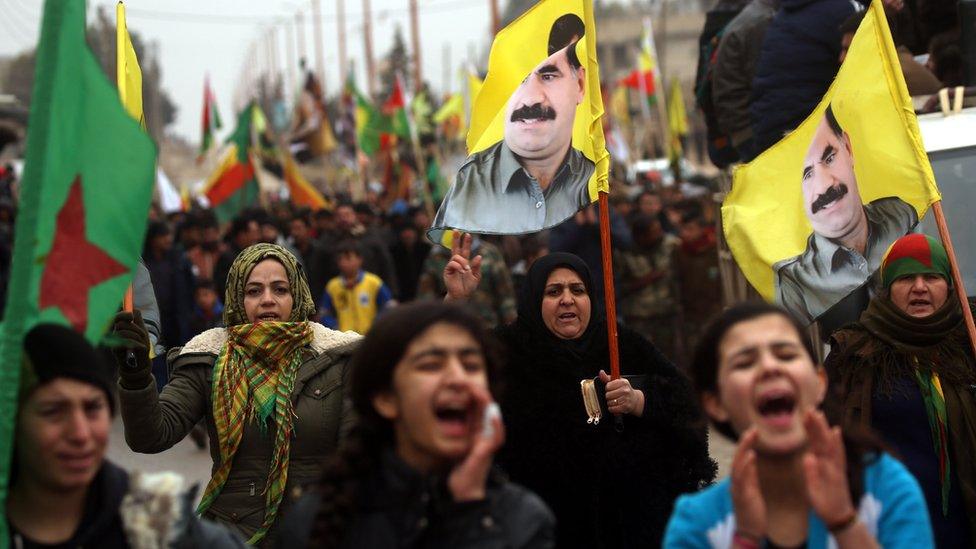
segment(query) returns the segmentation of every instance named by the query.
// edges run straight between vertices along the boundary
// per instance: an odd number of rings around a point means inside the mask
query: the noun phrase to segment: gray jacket
[[[184,347],[171,349],[168,358],[173,372],[170,381],[158,395],[155,383],[147,371],[143,388],[129,389],[120,383],[119,397],[126,441],[132,450],[142,453],[159,453],[180,442],[201,419],[205,419],[215,471],[220,462],[219,447],[213,415],[212,388],[214,362],[227,339],[226,328],[216,328],[199,334]],[[348,360],[362,338],[358,334],[334,331],[313,323],[314,335],[312,345],[305,350],[307,357],[298,370],[292,395],[295,416],[286,491],[318,480],[322,464],[336,449],[352,423],[353,415],[349,401],[345,396],[348,386]],[[205,514],[206,518],[225,524],[246,540],[260,527],[264,517],[265,503],[263,491],[271,464],[273,438],[262,432],[256,422],[246,425],[232,468],[220,494]],[[278,515],[283,516],[287,499]],[[273,539],[273,528],[265,540]]]

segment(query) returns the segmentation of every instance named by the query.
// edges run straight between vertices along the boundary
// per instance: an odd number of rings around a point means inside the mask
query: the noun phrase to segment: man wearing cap
[[[192,507],[194,494],[182,495],[178,475],[131,475],[105,459],[115,407],[116,380],[114,370],[81,335],[62,325],[40,324],[26,334],[13,453],[11,481],[5,512],[9,527],[8,546],[17,548],[72,547],[109,549],[145,546],[235,548],[245,545],[222,527],[196,519]]]
[[[917,479],[925,495],[937,547],[976,547],[976,420],[976,364],[959,300],[954,293],[949,262],[944,248],[937,240],[918,233],[899,238],[885,253],[879,272],[882,287],[858,321],[834,333],[830,341],[831,350],[825,364],[832,390],[827,408],[841,413],[844,423],[860,424],[877,432]]]

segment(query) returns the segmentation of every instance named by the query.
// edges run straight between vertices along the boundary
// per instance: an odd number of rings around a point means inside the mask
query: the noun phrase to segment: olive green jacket
[[[167,357],[172,372],[169,382],[158,395],[155,382],[147,371],[144,389],[133,390],[120,386],[120,405],[126,441],[132,450],[142,453],[160,453],[179,443],[200,420],[206,420],[214,472],[220,463],[212,402],[213,365],[228,336],[225,328],[215,328],[196,336],[184,347],[171,349]],[[313,322],[313,342],[304,352],[308,355],[298,371],[292,396],[296,417],[294,421],[286,492],[319,479],[323,462],[335,451],[352,424],[353,414],[348,396],[349,358],[362,339],[357,333],[333,331]],[[265,512],[265,497],[262,493],[266,485],[273,449],[274,431],[263,433],[255,422],[246,426],[228,478],[220,494],[204,515],[208,518],[227,524],[247,539],[261,526]],[[278,517],[285,516],[287,496],[278,512]],[[273,527],[262,545],[275,538]]]

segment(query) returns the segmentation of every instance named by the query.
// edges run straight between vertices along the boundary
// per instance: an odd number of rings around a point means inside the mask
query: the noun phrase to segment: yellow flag
[[[610,108],[613,118],[619,123],[625,125],[630,124],[629,101],[628,95],[629,91],[627,87],[618,85],[614,90],[611,96],[610,103]]]
[[[475,99],[467,137],[468,157],[459,169],[453,185],[445,195],[427,237],[439,244],[443,232],[451,228],[479,234],[525,234],[550,229],[598,199],[599,193],[608,191],[609,159],[601,119],[604,114],[597,57],[592,0],[541,0],[496,35],[490,52],[487,76]]]
[[[433,117],[434,122],[440,124],[450,117],[456,115],[463,116],[464,108],[463,97],[459,94],[452,94],[434,114]]]
[[[139,122],[142,127],[146,128],[143,109],[142,92],[142,76],[137,57],[127,30],[124,3],[118,2],[116,11],[117,19],[117,84],[121,101],[128,113]]]
[[[573,15],[583,22],[584,35],[575,42],[575,56],[585,70],[585,98],[577,105],[573,127],[572,145],[597,166],[589,183],[591,200],[596,200],[598,191],[608,191],[609,155],[606,149],[601,120],[604,110],[600,87],[599,66],[596,53],[596,29],[591,0],[541,0],[532,8],[499,32],[494,39],[489,58],[488,74],[476,99],[471,118],[467,142],[469,154],[487,149],[503,139],[507,103],[527,77],[552,55],[548,50],[549,38],[558,19]]]
[[[671,82],[671,87],[668,99],[668,117],[670,140],[670,155],[672,159],[680,158],[683,154],[683,149],[681,138],[688,134],[688,122],[682,90],[678,78],[673,78]]]
[[[847,56],[828,92],[810,116],[794,131],[750,163],[735,170],[733,188],[722,209],[726,237],[737,262],[749,280],[765,298],[779,302],[808,323],[830,312],[830,322],[856,320],[857,306],[841,318],[834,318],[856,301],[863,304],[873,295],[872,278],[888,245],[914,227],[932,203],[941,198],[922,143],[916,119],[880,0],[874,0],[854,37]],[[843,299],[844,304],[830,310]]]

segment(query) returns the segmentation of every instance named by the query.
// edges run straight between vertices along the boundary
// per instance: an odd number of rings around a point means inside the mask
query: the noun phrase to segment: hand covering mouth
[[[510,122],[553,120],[556,118],[556,111],[550,107],[545,107],[540,102],[532,105],[520,107],[513,112],[510,118]]]
[[[845,196],[848,192],[848,188],[846,184],[840,183],[830,187],[822,194],[815,199],[811,206],[811,210],[812,214],[816,214],[821,210]]]

